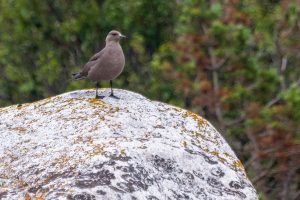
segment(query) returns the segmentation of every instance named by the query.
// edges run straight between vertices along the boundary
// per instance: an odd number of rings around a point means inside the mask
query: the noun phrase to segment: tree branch
[[[282,99],[283,98],[279,95],[277,96],[268,102],[265,106],[267,108],[272,106]],[[300,77],[295,83],[297,86],[300,86]],[[284,90],[284,91],[280,91],[282,92],[286,91],[287,89]]]

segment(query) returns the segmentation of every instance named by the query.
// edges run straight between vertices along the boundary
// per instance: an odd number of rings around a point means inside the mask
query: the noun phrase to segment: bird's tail
[[[81,76],[83,75],[79,72],[80,73],[76,73],[72,74],[72,79],[75,80],[81,80],[87,78],[85,76]]]

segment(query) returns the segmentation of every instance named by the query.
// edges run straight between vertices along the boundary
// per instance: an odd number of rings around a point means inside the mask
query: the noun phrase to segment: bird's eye
[[[112,35],[116,36],[118,34],[116,33],[112,33]]]

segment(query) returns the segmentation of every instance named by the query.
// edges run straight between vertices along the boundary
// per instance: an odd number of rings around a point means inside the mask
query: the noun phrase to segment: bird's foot
[[[97,95],[96,94],[95,99],[101,99],[105,98],[105,96],[101,96]]]
[[[109,95],[109,97],[117,99],[121,99],[120,98],[116,96],[112,93]]]

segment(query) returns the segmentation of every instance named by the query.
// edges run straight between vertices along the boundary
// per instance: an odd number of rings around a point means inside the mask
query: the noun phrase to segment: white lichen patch
[[[102,100],[94,99],[94,90],[81,90],[67,93],[32,103],[0,108],[0,199],[110,199],[242,199],[258,199],[255,190],[246,176],[243,166],[221,135],[203,118],[189,111],[159,102],[152,101],[138,94],[122,90],[115,90],[115,94],[121,99],[107,97]],[[104,94],[108,95],[108,90],[100,90]]]

